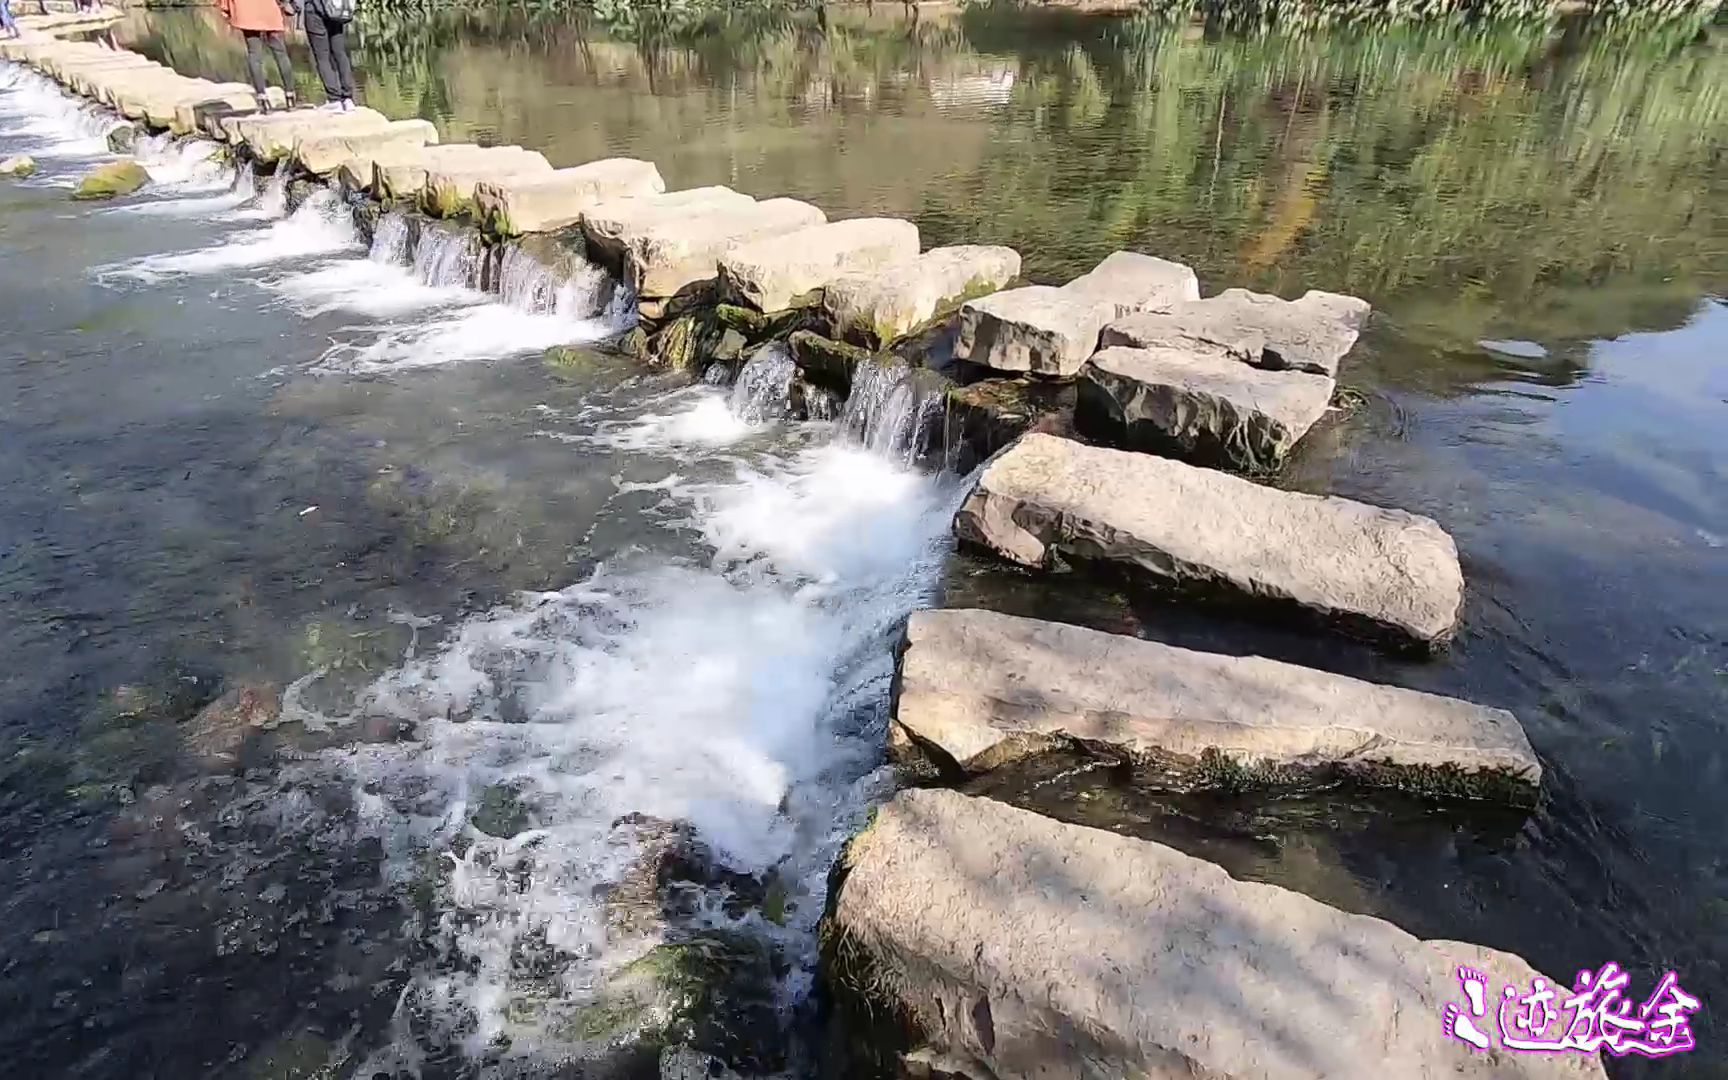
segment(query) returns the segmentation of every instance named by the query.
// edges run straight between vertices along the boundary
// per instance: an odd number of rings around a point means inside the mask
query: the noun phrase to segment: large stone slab
[[[295,110],[283,113],[255,114],[230,118],[225,125],[230,143],[242,144],[257,161],[272,162],[289,158],[300,138],[366,134],[386,129],[391,122],[381,114],[368,108],[359,108],[351,112],[336,114],[307,109]]]
[[[1162,845],[1056,821],[993,801],[941,790],[907,790],[888,802],[845,850],[832,912],[825,927],[824,976],[836,995],[864,997],[859,1013],[905,1020],[954,1072],[999,1080],[1093,1080],[1102,1076],[1172,1080],[1577,1080],[1606,1077],[1600,1057],[1580,1054],[1522,1054],[1498,1047],[1480,1053],[1443,1033],[1442,1009],[1465,1001],[1457,974],[1461,966],[1486,975],[1490,987],[1529,986],[1538,973],[1517,955],[1454,941],[1419,939],[1384,920],[1342,911],[1278,886],[1234,880],[1220,867]]]
[[[828,282],[824,290],[824,308],[836,337],[868,347],[881,347],[965,302],[1001,290],[1020,273],[1021,257],[1012,247],[968,245],[932,249],[887,274],[870,270],[845,274]]]
[[[1112,323],[1101,335],[1102,344],[1144,348],[1213,347],[1249,364],[1272,369],[1292,369],[1335,377],[1339,363],[1353,346],[1371,309],[1364,300],[1338,294],[1311,290],[1295,302],[1242,289],[1229,289],[1215,297],[1176,305],[1164,312],[1135,314]]]
[[[1111,749],[1168,774],[1176,784],[1203,784],[1219,759],[1237,766],[1232,782],[1299,783],[1338,776],[1437,794],[1491,797],[1534,803],[1542,770],[1521,726],[1511,713],[1452,698],[1376,684],[1259,657],[1218,655],[1072,626],[977,610],[927,610],[911,615],[901,656],[894,714],[898,744],[938,753],[943,764],[974,775],[1072,743]]]
[[[625,262],[625,278],[638,295],[645,298],[671,297],[693,286],[713,281],[717,277],[719,260],[731,247],[757,239],[779,235],[826,221],[821,209],[795,199],[775,198],[744,206],[656,220],[635,232],[629,239]]]
[[[722,186],[710,186],[661,194],[630,196],[605,200],[582,212],[581,224],[590,259],[616,273],[622,274],[626,252],[632,240],[650,227],[675,220],[700,216],[715,212],[756,206],[756,199]]]
[[[416,200],[425,186],[428,170],[436,168],[448,168],[487,161],[495,149],[472,144],[446,144],[419,148],[397,148],[380,152],[373,156],[370,179],[364,183],[354,182],[349,185],[358,190],[368,190],[379,200],[398,202]],[[353,167],[341,166],[337,172],[346,182],[359,180],[361,166],[357,162]]]
[[[1184,265],[1133,252],[1115,252],[1091,271],[1060,287],[1034,286],[1005,291],[963,304],[955,353],[958,358],[998,370],[1072,377],[1097,348],[1101,331],[1108,322],[1131,313],[1156,310],[1199,297],[1195,273]]]
[[[488,232],[497,237],[512,237],[530,233],[555,231],[577,224],[585,211],[612,198],[654,195],[664,191],[664,181],[654,163],[631,158],[614,158],[595,161],[576,167],[556,170],[547,175],[531,175],[483,182],[475,188],[476,215]]]
[[[420,208],[434,217],[453,218],[470,215],[475,209],[475,193],[481,184],[502,182],[553,173],[553,168],[543,155],[514,146],[489,148],[487,155],[481,158],[427,168],[425,184],[420,194]]]
[[[433,123],[420,119],[390,121],[386,126],[370,132],[332,134],[308,133],[298,136],[292,158],[302,170],[318,176],[332,176],[345,162],[353,160],[365,161],[368,168],[377,155],[399,149],[414,149],[438,143],[439,137]]]
[[[917,227],[910,222],[891,218],[860,218],[815,225],[780,235],[737,244],[718,261],[723,294],[731,301],[767,313],[781,312],[808,300],[836,277],[852,272],[881,273],[898,264],[909,263],[919,255],[920,241]]]
[[[1137,312],[1161,310],[1177,303],[1199,299],[1198,279],[1193,270],[1185,265],[1136,252],[1118,251],[1108,256],[1092,270],[1061,287],[1070,295],[1111,303],[1118,318]]]
[[[1110,348],[1097,352],[1081,371],[1075,425],[1088,439],[1121,448],[1168,455],[1199,464],[1251,472],[1276,470],[1292,447],[1327,410],[1336,383],[1330,377],[1297,371],[1266,371],[1242,364],[1218,348]]]
[[[1073,559],[1107,566],[1160,589],[1313,617],[1372,639],[1432,649],[1442,646],[1452,637],[1462,599],[1463,581],[1454,540],[1430,518],[1344,499],[1277,490],[1224,473],[1144,454],[1088,446],[1048,435],[1029,434],[988,465],[954,521],[957,535],[1024,566],[1049,568]]]
[[[1007,290],[962,304],[955,350],[955,357],[1002,371],[1023,372],[1062,377],[1074,376],[1096,350],[1100,330],[1115,316],[1115,304],[1069,293],[1058,287],[1036,285]]]

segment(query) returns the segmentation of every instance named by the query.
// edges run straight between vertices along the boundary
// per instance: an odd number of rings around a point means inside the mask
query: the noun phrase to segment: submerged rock
[[[1094,355],[1081,372],[1075,425],[1081,434],[1107,445],[1171,456],[1204,465],[1254,472],[1275,471],[1295,444],[1326,412],[1336,383],[1330,377],[1299,371],[1266,371],[1237,361],[1216,347],[1105,348]]]
[[[1148,455],[1088,446],[1046,435],[1031,433],[989,465],[954,521],[957,535],[1024,566],[1053,568],[1075,559],[1118,571],[1155,588],[1313,618],[1371,638],[1426,649],[1440,648],[1451,638],[1462,602],[1463,580],[1454,540],[1430,518],[1342,499],[1271,489],[1228,474]]]
[[[798,369],[809,384],[828,390],[843,400],[850,395],[854,375],[859,365],[870,360],[872,355],[870,351],[825,337],[808,330],[798,330],[791,334],[787,343]]]
[[[1277,886],[1237,881],[1216,866],[1155,843],[1056,821],[994,801],[941,790],[912,790],[899,793],[848,846],[836,874],[835,900],[823,931],[824,979],[850,1013],[877,1018],[880,1042],[895,1041],[946,1071],[1001,1080],[1113,1077],[1205,1077],[1217,1080],[1381,1080],[1604,1078],[1600,1058],[1581,1054],[1519,1054],[1499,1047],[1478,1053],[1443,1031],[1442,1006],[1462,1002],[1459,967],[1485,974],[1490,987],[1529,985],[1538,974],[1517,955],[1457,942],[1419,939],[1382,920],[1339,910]]]
[[[149,175],[142,165],[131,159],[124,159],[99,166],[83,177],[71,196],[76,200],[103,200],[133,193],[142,188],[149,180]]]
[[[117,154],[129,154],[134,150],[138,136],[138,131],[135,125],[128,123],[120,123],[109,130],[105,137],[107,145],[110,151]]]
[[[280,717],[280,688],[271,683],[253,682],[239,685],[225,692],[180,726],[180,736],[186,756],[202,771],[219,775],[239,772],[246,743],[260,732],[275,727]]]
[[[16,178],[24,178],[33,175],[37,169],[35,160],[28,155],[14,155],[0,161],[0,176],[8,176]]]
[[[1522,804],[1534,804],[1542,769],[1514,715],[1461,700],[1363,681],[1258,657],[1204,653],[1116,634],[985,611],[946,609],[914,612],[909,621],[896,684],[891,746],[932,755],[949,774],[977,775],[1050,751],[1082,746],[1130,761],[1164,788],[1298,786],[1345,777],[1364,783],[1436,795],[1503,798]]]
[[[946,393],[947,446],[948,468],[964,475],[1021,436],[1032,431],[1061,435],[1071,432],[1076,398],[1074,385],[1027,378],[1015,379],[995,378],[954,387]]]

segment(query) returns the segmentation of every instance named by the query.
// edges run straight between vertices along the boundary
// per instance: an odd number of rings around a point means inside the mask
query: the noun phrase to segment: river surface
[[[673,188],[713,183],[916,220],[927,243],[1010,242],[1037,280],[1059,281],[1123,246],[1191,262],[1206,288],[1331,289],[1368,297],[1377,313],[1341,376],[1365,403],[1311,435],[1278,482],[1432,514],[1457,537],[1470,587],[1458,643],[1431,664],[1148,605],[1079,582],[1050,585],[951,553],[946,531],[962,479],[910,470],[895,451],[908,416],[790,424],[771,405],[782,361],[761,356],[742,387],[689,386],[594,348],[628,319],[603,277],[519,278],[503,297],[466,288],[460,236],[405,249],[391,224],[369,250],[328,196],[287,214],[280,189],[241,183],[200,148],[145,147],[155,185],[119,206],[70,204],[67,185],[104,152],[101,124],[36,78],[0,72],[0,153],[33,152],[44,171],[0,188],[0,895],[0,1055],[22,1076],[570,1075],[571,1020],[599,984],[653,945],[612,925],[605,905],[657,821],[689,821],[726,866],[774,881],[774,910],[696,912],[771,943],[789,1068],[800,1070],[813,932],[835,847],[888,786],[879,751],[896,622],[920,603],[978,603],[1225,651],[1253,651],[1514,709],[1545,762],[1545,799],[1530,819],[1351,801],[1111,800],[1058,775],[1014,796],[1077,820],[1105,819],[1417,932],[1513,949],[1559,976],[1616,959],[1642,988],[1670,967],[1703,1002],[1696,1053],[1618,1075],[1728,1076],[1715,1007],[1728,996],[1728,469],[1728,56],[1718,41],[1517,32],[1237,38],[1129,20],[979,11],[906,17],[895,11],[607,32],[576,18],[443,14],[361,28],[362,98],[392,115],[435,119],[447,139],[523,143],[563,165],[616,153],[655,159]],[[239,49],[206,11],[135,14],[118,36],[189,73],[238,75]]]

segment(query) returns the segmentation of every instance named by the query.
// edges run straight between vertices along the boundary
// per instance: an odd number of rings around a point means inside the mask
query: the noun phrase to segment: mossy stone
[[[150,180],[147,171],[133,159],[123,159],[99,166],[83,177],[71,197],[76,200],[103,200],[131,194],[143,187]]]

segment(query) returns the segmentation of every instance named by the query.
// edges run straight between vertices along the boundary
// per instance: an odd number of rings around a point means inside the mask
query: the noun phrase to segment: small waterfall
[[[510,244],[503,251],[495,278],[495,289],[505,304],[523,311],[583,319],[601,317],[609,324],[627,328],[626,312],[634,312],[633,297],[625,297],[627,303],[620,308],[620,294],[625,292],[605,270],[573,251],[559,251],[552,266],[518,244]]]
[[[742,367],[732,388],[730,400],[731,411],[742,420],[751,423],[762,423],[783,417],[788,413],[791,384],[796,371],[796,366],[787,348],[779,342],[771,342],[758,349]]]
[[[280,217],[287,214],[287,197],[288,177],[286,169],[280,169],[270,176],[258,198],[258,210],[263,216]],[[250,173],[250,169],[242,169],[242,173]],[[256,186],[256,177],[252,181]]]
[[[914,463],[926,452],[942,414],[942,391],[916,369],[902,363],[883,364],[871,359],[859,365],[853,376],[851,392],[838,419],[843,429],[852,438],[874,452],[906,464]]]
[[[393,265],[407,265],[412,262],[410,254],[412,239],[407,219],[399,212],[392,211],[383,215],[377,222],[369,251],[369,258],[374,262]]]
[[[842,407],[838,396],[827,389],[806,384],[803,390],[805,415],[811,421],[834,421],[839,417]]]
[[[418,242],[413,246],[412,265],[416,276],[425,284],[444,287],[453,286],[479,288],[484,250],[479,234],[471,230],[445,227],[434,223],[424,223],[419,231]]]

